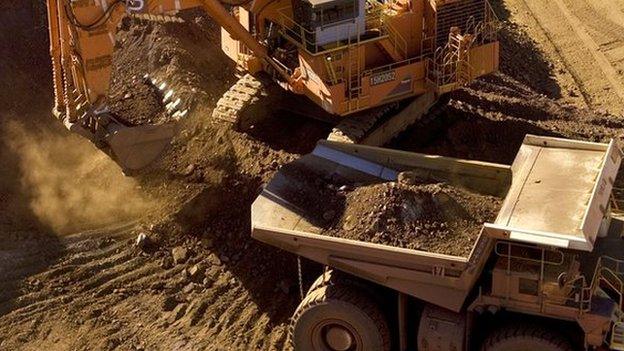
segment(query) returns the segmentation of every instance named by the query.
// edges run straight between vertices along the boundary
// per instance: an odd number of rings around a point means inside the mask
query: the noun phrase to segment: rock
[[[178,301],[172,296],[166,296],[163,300],[161,304],[163,310],[166,311],[171,311],[178,305]]]
[[[186,304],[178,304],[175,308],[170,314],[167,320],[169,324],[173,323],[178,320],[184,316],[186,312],[187,306]]]
[[[187,269],[188,274],[190,278],[195,279],[203,275],[205,271],[205,267],[201,264],[196,264]]]
[[[187,294],[191,293],[194,289],[195,288],[195,284],[191,282],[184,287],[182,291]]]
[[[122,295],[122,296],[127,294],[128,293],[127,289],[123,288],[117,288],[113,290],[114,295],[115,294]]]
[[[177,246],[179,247],[175,247],[172,251],[172,255],[174,264],[180,264],[185,262],[188,258],[188,251],[185,247]]]
[[[225,255],[221,255],[220,257],[220,261],[224,263],[226,263],[230,261],[230,258],[229,257]]]
[[[141,249],[145,249],[149,242],[149,238],[148,237],[145,233],[141,232],[143,233],[139,233],[136,239],[135,244],[135,245]]]
[[[211,253],[208,257],[207,259],[210,264],[213,265],[221,265],[221,261],[217,255],[213,253]]]
[[[196,167],[195,164],[189,164],[185,169],[182,174],[186,176],[190,175],[194,172]]]
[[[349,231],[353,230],[356,226],[357,224],[357,220],[354,220],[352,216],[347,216],[344,221],[343,226],[342,225],[343,230]]]
[[[413,185],[418,184],[418,180],[417,175],[413,172],[400,172],[398,175],[397,180],[399,184],[404,185]]]

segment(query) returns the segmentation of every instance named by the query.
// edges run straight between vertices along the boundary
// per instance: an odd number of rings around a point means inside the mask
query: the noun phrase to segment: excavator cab
[[[308,43],[308,50],[313,52],[326,46],[336,45],[350,40],[364,34],[366,30],[366,17],[365,13],[366,5],[366,0],[293,0],[292,3],[294,21],[300,26],[301,32],[297,33],[293,31],[288,34],[296,38],[301,42]]]

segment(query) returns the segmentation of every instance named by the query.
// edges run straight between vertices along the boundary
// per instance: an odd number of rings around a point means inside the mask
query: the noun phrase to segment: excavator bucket
[[[136,126],[126,126],[108,115],[103,116],[99,115],[92,116],[98,123],[99,127],[95,132],[88,128],[82,126],[78,123],[72,123],[64,119],[64,124],[67,129],[88,139],[114,159],[125,172],[137,171],[147,166],[161,155],[177,132],[177,122],[158,125],[153,124]]]
[[[174,123],[162,125],[148,125],[132,127],[127,127],[115,125],[109,129],[109,133],[105,138],[106,144],[110,147],[110,151],[114,158],[124,170],[138,170],[145,167],[157,158],[164,150],[168,146],[176,131],[176,127]]]

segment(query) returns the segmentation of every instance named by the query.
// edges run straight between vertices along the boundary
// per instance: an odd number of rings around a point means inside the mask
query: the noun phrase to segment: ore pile
[[[468,256],[480,232],[483,223],[495,219],[501,204],[501,200],[491,196],[477,194],[446,183],[417,180],[409,182],[389,182],[358,187],[344,194],[344,212],[329,229],[322,231],[326,235],[436,253],[458,256]]]

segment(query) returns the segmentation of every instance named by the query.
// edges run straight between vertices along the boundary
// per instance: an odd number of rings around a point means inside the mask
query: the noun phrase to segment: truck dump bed
[[[527,136],[512,166],[426,155],[366,146],[321,141],[312,153],[298,159],[292,164],[324,176],[338,175],[355,183],[364,183],[394,181],[401,171],[411,171],[483,194],[504,198],[502,209],[494,222],[485,224],[468,257],[452,256],[321,235],[322,231],[310,214],[295,204],[301,202],[296,197],[301,195],[300,184],[285,171],[279,171],[252,205],[252,236],[261,241],[449,309],[458,311],[477,280],[498,238],[537,243],[544,239],[550,244],[572,248],[587,249],[587,243],[595,241],[603,214],[607,207],[612,184],[620,162],[620,150],[613,145],[567,141],[561,139]]]

